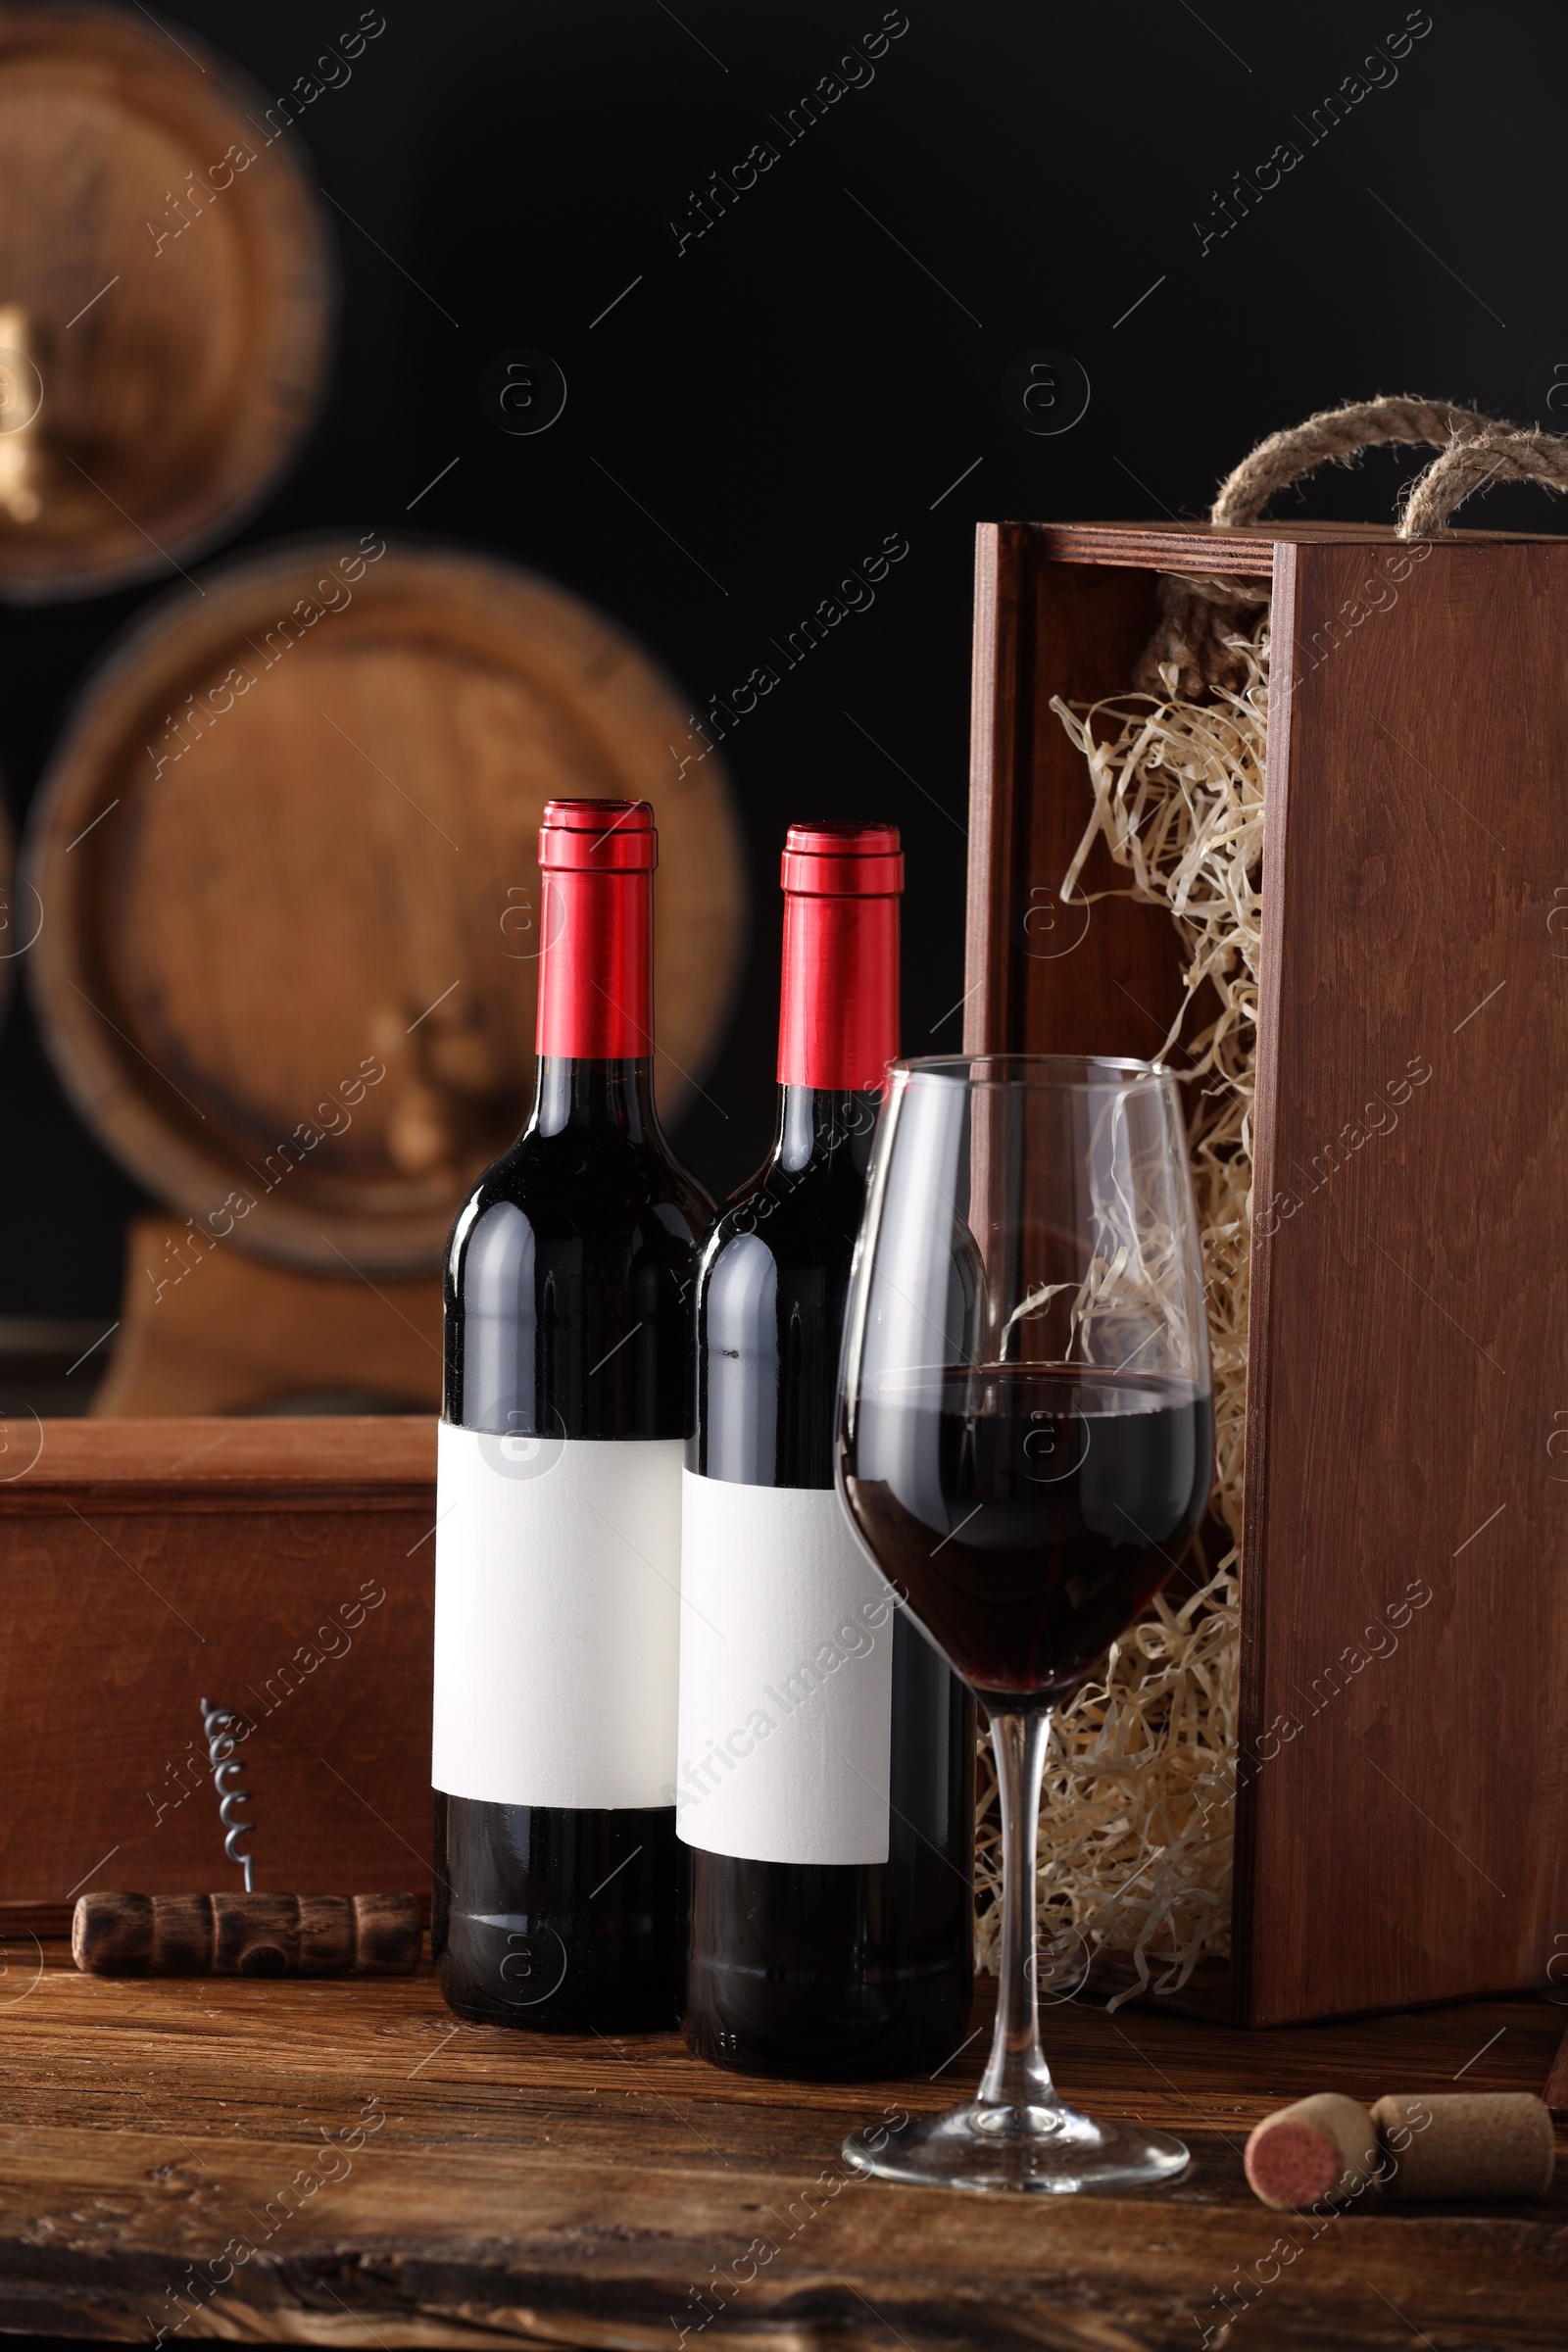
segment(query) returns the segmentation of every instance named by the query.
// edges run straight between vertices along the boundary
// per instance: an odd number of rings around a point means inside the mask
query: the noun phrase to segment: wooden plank
[[[1252,1133],[1253,1234],[1250,1244],[1242,1561],[1245,1566],[1263,1552],[1268,1503],[1267,1405],[1276,1364],[1268,1337],[1274,1327],[1269,1305],[1273,1253],[1256,1239],[1257,1219],[1277,1191],[1275,1103],[1280,1063],[1281,930],[1267,910],[1279,905],[1291,787],[1292,665],[1271,661],[1264,792],[1263,906],[1266,913],[1260,930]],[[1263,1672],[1269,1618],[1256,1602],[1258,1589],[1249,1571],[1242,1587],[1237,1765],[1233,1805],[1232,1936],[1234,2015],[1241,2021],[1257,2022],[1254,1975],[1255,1927],[1260,1909],[1270,1901],[1270,1887],[1259,1876],[1255,1772],[1241,1763],[1253,1755],[1271,1718],[1263,1712],[1265,1688]],[[1295,551],[1279,550],[1271,589],[1271,619],[1276,643],[1295,644]]]
[[[1034,523],[980,527],[1026,531],[1038,537],[1041,553],[1051,561],[1080,564],[1106,564],[1268,579],[1271,575],[1276,545],[1326,545],[1396,549],[1402,546],[1393,525],[1326,522],[1285,522],[1268,520],[1252,525],[1221,528],[1200,521],[1174,520],[1154,523]],[[1546,534],[1515,534],[1456,529],[1446,533],[1444,543],[1509,545],[1550,539]]]
[[[421,1506],[435,1477],[436,1420],[434,1416],[120,1420],[104,1423],[72,1419],[8,1423],[8,1459],[23,1464],[0,1482],[0,1522],[26,1515],[61,1516],[70,1502],[127,1511],[339,1508],[351,1488],[358,1505]]]
[[[1063,906],[1058,892],[1090,812],[1081,758],[1049,704],[1054,694],[1074,703],[1124,692],[1154,618],[1154,582],[1139,569],[1069,570],[1044,555],[1049,539],[1040,526],[1002,525],[981,539],[977,606],[969,896],[970,925],[965,1051],[1156,1054],[1182,997],[1176,937],[1164,910],[1136,904],[1127,895],[1129,880],[1099,844],[1083,871],[1081,895],[1094,903]]]
[[[1558,2046],[1544,2094],[1544,2098],[1555,2114],[1568,2114],[1568,2031],[1565,2031],[1562,2040]]]
[[[1546,1081],[1568,1049],[1568,967],[1552,923],[1567,885],[1560,784],[1568,763],[1568,696],[1561,662],[1568,544],[1434,547],[1382,609],[1367,601],[1362,550],[1302,543],[1281,555],[1292,587],[1275,643],[1295,648],[1287,726],[1271,746],[1251,1335],[1244,1755],[1253,1759],[1243,1876],[1253,2023],[1542,1984],[1568,1906],[1568,1621],[1560,1574],[1568,1506],[1554,1436],[1568,1425],[1568,1266],[1543,1241],[1559,1227],[1568,1102]]]
[[[1065,2094],[1103,2112],[1177,2128],[1195,2150],[1191,2174],[1166,2193],[1035,2202],[853,2182],[838,2158],[843,2135],[888,2111],[932,2112],[973,2086],[982,2043],[956,2057],[935,2082],[809,2088],[726,2075],[694,2059],[674,2037],[537,2036],[457,2025],[430,1978],[346,1982],[119,1982],[76,1977],[53,1949],[7,2011],[0,2076],[0,2326],[147,2341],[159,2328],[275,2342],[767,2347],[972,2347],[974,2352],[1166,2352],[1223,2338],[1307,2349],[1433,2343],[1555,2352],[1568,2278],[1568,2182],[1538,2203],[1471,2209],[1354,2210],[1326,2223],[1267,2214],[1245,2189],[1239,2150],[1247,2129],[1274,2104],[1331,2084],[1361,2096],[1450,2087],[1539,2088],[1562,2013],[1530,2000],[1259,2036],[1068,2002],[1050,2011],[1048,2039]]]
[[[1019,675],[1017,632],[1018,526],[981,524],[977,527],[971,691],[971,734],[963,1040],[965,1053],[995,1050],[993,1042],[1008,1034],[1007,996],[1010,968],[1004,900],[994,891],[994,879],[1007,863],[1008,827],[1015,787],[1013,772],[1015,730],[1012,708]]]

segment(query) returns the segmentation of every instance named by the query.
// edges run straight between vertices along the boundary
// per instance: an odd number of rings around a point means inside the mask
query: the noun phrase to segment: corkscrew
[[[253,1853],[239,1850],[237,1841],[255,1830],[254,1819],[236,1819],[235,1808],[251,1806],[252,1794],[236,1779],[242,1768],[234,1751],[249,1728],[238,1711],[202,1698],[200,1703],[227,1858],[243,1872],[243,1893],[151,1895],[118,1891],[85,1894],[75,1903],[72,1949],[79,1970],[113,1975],[217,1973],[255,1976],[407,1973],[416,1966],[423,1938],[419,1906],[414,1894],[299,1894],[255,1892]]]
[[[246,1894],[254,1891],[254,1857],[250,1852],[240,1853],[235,1846],[237,1838],[255,1830],[254,1819],[236,1823],[231,1808],[237,1805],[249,1806],[253,1802],[247,1789],[237,1786],[225,1787],[225,1775],[238,1773],[241,1768],[234,1755],[236,1740],[233,1730],[242,1720],[233,1709],[212,1704],[204,1696],[200,1702],[216,1789],[220,1798],[220,1817],[225,1832],[224,1852],[242,1871]]]

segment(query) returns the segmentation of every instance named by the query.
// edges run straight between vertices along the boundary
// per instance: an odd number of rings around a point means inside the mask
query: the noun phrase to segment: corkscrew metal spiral
[[[73,1925],[73,1954],[78,1969],[101,1975],[226,1975],[256,1977],[410,1973],[418,1963],[422,1936],[419,1901],[412,1894],[256,1893],[251,1853],[238,1851],[238,1840],[257,1825],[235,1817],[235,1808],[252,1804],[250,1792],[234,1783],[242,1769],[234,1750],[255,1726],[240,1712],[203,1698],[200,1705],[228,1858],[243,1872],[244,1892],[150,1895],[131,1891],[96,1891],[77,1898]]]
[[[236,1850],[236,1839],[255,1829],[254,1821],[236,1821],[231,1808],[253,1802],[247,1789],[228,1785],[226,1777],[242,1770],[234,1755],[236,1740],[233,1730],[244,1721],[234,1710],[211,1703],[204,1697],[200,1702],[215,1785],[220,1800],[220,1815],[225,1831],[224,1851],[228,1858],[242,1869],[246,1893],[253,1891],[253,1855]]]

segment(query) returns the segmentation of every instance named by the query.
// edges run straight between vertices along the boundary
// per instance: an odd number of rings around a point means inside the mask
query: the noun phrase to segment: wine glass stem
[[[1041,1781],[1051,1725],[1050,1711],[991,1712],[990,1723],[999,1788],[1003,1856],[1003,1902],[997,2017],[991,2055],[978,2094],[979,2103],[1017,2107],[1059,2104],[1039,2040],[1036,1957],[1037,1840]]]

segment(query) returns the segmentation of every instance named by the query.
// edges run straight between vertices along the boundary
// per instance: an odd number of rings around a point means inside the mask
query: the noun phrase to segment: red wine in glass
[[[865,1390],[845,1460],[846,1489],[856,1517],[888,1577],[946,1657],[987,1705],[1054,1699],[1070,1691],[1143,1609],[1171,1570],[1207,1498],[1212,1409],[1207,1391],[1173,1379],[1090,1369],[1004,1364],[944,1369],[884,1391]]]

